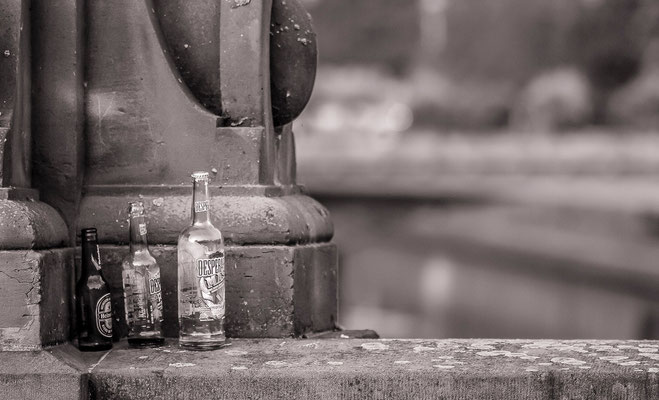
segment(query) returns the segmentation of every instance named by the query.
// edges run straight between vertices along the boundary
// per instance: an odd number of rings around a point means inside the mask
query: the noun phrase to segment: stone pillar
[[[71,249],[66,247],[68,242],[66,225],[58,213],[51,207],[39,201],[39,192],[31,187],[32,158],[31,153],[31,58],[30,31],[30,0],[0,0],[0,52],[0,170],[0,301],[0,350],[14,350],[37,349],[44,345],[66,341],[69,337],[70,281],[73,262]]]
[[[329,242],[334,231],[326,209],[305,194],[295,181],[294,137],[289,124],[306,103],[310,86],[294,85],[284,96],[296,98],[297,105],[277,98],[277,104],[292,104],[285,117],[273,118],[271,92],[270,27],[280,26],[272,36],[281,47],[290,46],[292,54],[306,48],[306,61],[313,57],[313,69],[298,79],[309,82],[309,73],[315,74],[315,42],[306,13],[300,14],[297,2],[275,1],[275,9],[290,17],[282,23],[272,19],[273,0],[208,0],[191,2],[180,0],[88,0],[86,4],[85,67],[85,155],[83,193],[77,220],[78,227],[97,226],[107,276],[114,291],[114,307],[122,310],[120,261],[128,251],[127,202],[144,200],[149,219],[149,241],[155,257],[161,262],[166,333],[176,337],[176,243],[179,232],[190,223],[191,171],[199,170],[211,171],[212,221],[223,233],[228,246],[227,279],[227,332],[232,337],[281,337],[334,328],[337,310],[337,259],[335,246]],[[272,83],[277,89],[296,78],[287,76]],[[296,63],[295,57],[272,63]]]

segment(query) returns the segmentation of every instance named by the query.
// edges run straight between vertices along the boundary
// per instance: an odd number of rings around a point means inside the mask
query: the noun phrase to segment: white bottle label
[[[200,201],[194,203],[194,208],[195,212],[207,212],[209,209],[209,201]]]
[[[198,283],[199,294],[203,303],[207,307],[202,307],[198,310],[202,315],[209,312],[208,318],[218,319],[224,317],[225,301],[225,292],[224,288],[225,282],[225,260],[223,255],[220,257],[195,260],[195,272]]]
[[[96,326],[99,333],[104,336],[110,338],[112,337],[112,315],[110,294],[108,293],[101,297],[98,301],[95,308],[96,314]]]
[[[145,223],[140,223],[138,226],[139,230],[139,234],[143,236],[147,234],[147,227]]]

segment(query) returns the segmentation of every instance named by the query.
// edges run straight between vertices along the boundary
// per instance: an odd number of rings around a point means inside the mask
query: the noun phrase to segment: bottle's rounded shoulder
[[[122,270],[134,269],[137,267],[147,267],[152,265],[157,264],[157,261],[148,250],[137,253],[132,253],[127,255],[122,261]]]
[[[199,242],[218,241],[223,243],[223,237],[220,230],[209,224],[207,225],[192,225],[183,230],[179,236],[179,240],[178,241],[179,245],[183,243],[190,242]]]

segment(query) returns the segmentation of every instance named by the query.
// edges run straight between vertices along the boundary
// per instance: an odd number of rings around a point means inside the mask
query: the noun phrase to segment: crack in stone
[[[4,271],[0,270],[0,273],[6,276],[10,279],[15,281],[21,284],[33,284],[34,282],[34,278],[30,281],[23,281],[16,277],[11,275]]]

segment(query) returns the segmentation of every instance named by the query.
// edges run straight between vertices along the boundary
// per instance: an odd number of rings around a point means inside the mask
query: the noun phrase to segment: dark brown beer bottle
[[[101,274],[100,254],[97,239],[97,232],[95,228],[81,230],[82,264],[82,272],[81,277],[76,287],[78,327],[78,346],[81,351],[96,351],[107,350],[112,347],[112,315],[110,291]]]

